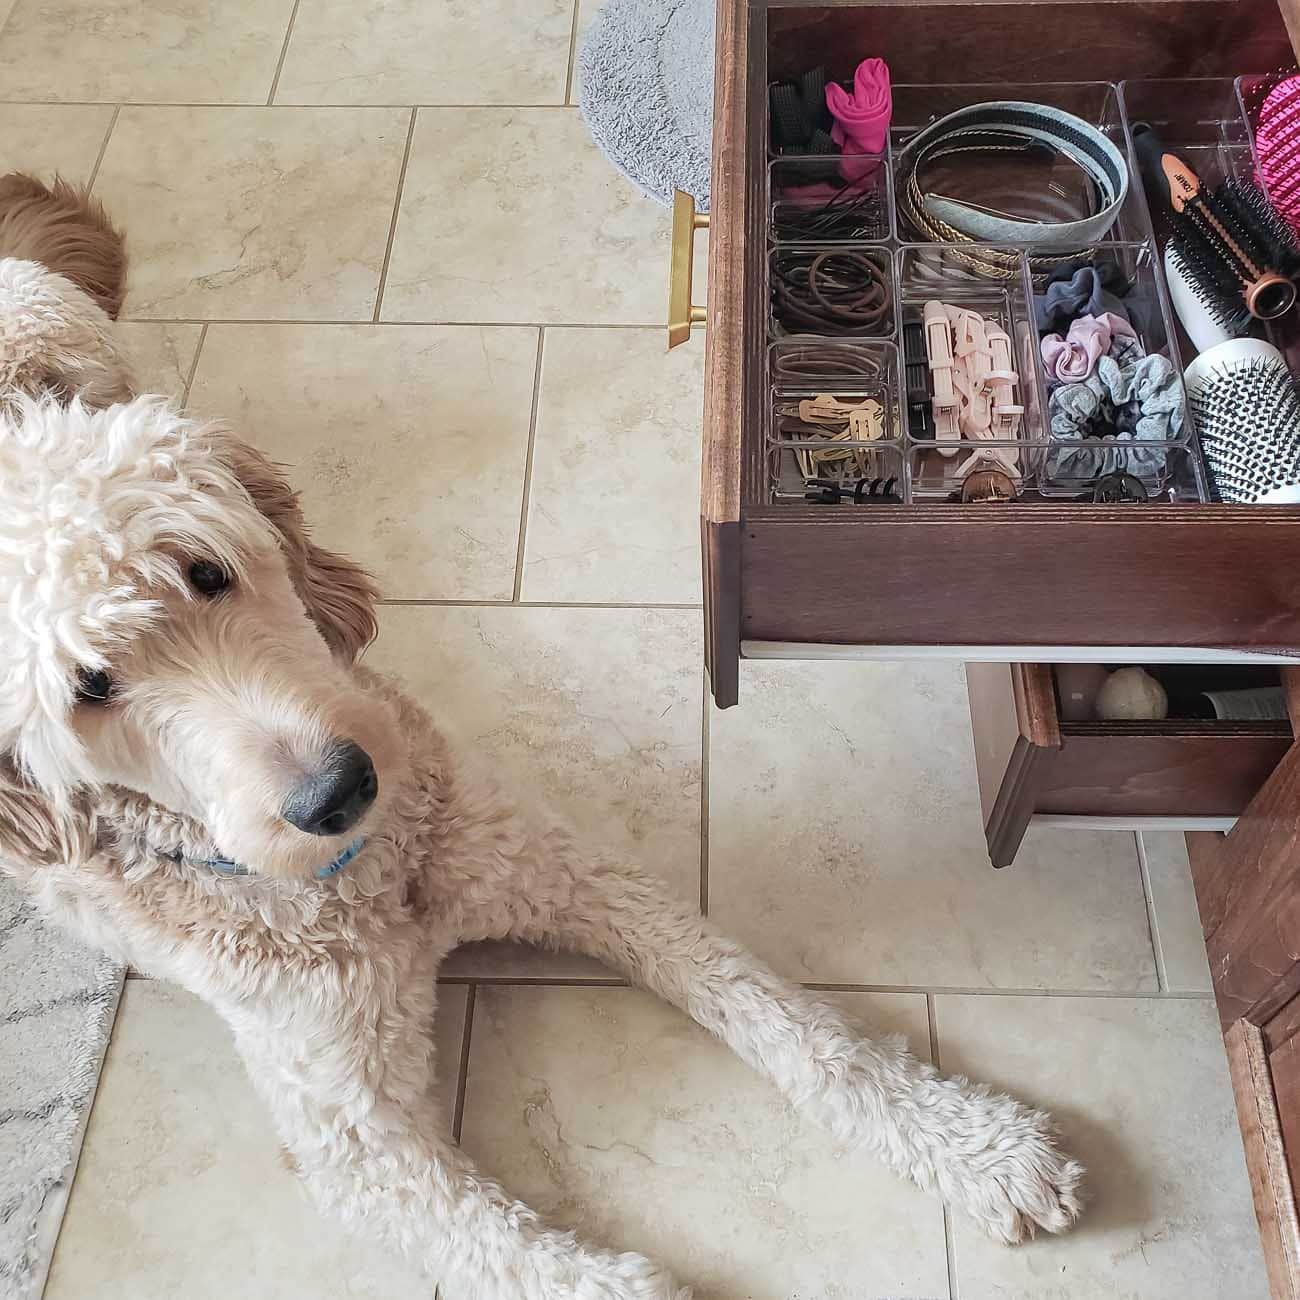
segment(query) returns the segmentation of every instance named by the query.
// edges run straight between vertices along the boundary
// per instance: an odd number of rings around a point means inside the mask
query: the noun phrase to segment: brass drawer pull
[[[668,324],[668,345],[670,349],[688,340],[693,326],[706,320],[706,308],[692,304],[692,281],[695,231],[709,227],[709,214],[696,212],[693,196],[679,190],[674,192]]]

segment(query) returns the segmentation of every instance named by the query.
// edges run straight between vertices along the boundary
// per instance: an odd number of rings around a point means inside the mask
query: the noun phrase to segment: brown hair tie
[[[885,367],[880,350],[874,345],[862,345],[849,342],[821,343],[815,340],[799,341],[776,345],[771,356],[774,379],[781,380],[815,379],[823,383],[838,378],[862,379],[884,381]]]
[[[892,332],[892,298],[888,271],[868,253],[844,250],[811,251],[780,250],[771,259],[771,287],[774,317],[785,327],[825,334],[887,334]]]

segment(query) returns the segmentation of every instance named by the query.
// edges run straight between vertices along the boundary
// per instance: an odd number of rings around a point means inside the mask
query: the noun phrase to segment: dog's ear
[[[125,294],[126,257],[123,235],[113,226],[101,204],[84,191],[57,177],[49,186],[30,175],[14,172],[0,178],[0,256],[37,262],[62,275],[91,297],[113,320],[119,316]]]
[[[351,664],[378,634],[375,605],[379,593],[373,579],[356,564],[310,541],[297,495],[278,468],[260,452],[232,436],[219,434],[214,438],[218,453],[236,475],[256,506],[278,531],[296,589],[307,610],[333,652]]]
[[[57,806],[23,777],[10,756],[0,753],[0,855],[16,864],[47,865],[79,862],[89,855],[92,845],[91,816],[76,796],[65,806]]]

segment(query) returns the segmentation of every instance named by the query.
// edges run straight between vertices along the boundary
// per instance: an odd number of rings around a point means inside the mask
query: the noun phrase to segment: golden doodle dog
[[[632,865],[584,847],[562,823],[519,810],[519,799],[451,750],[431,718],[395,685],[356,665],[375,628],[373,584],[355,566],[309,541],[294,493],[266,458],[228,433],[193,423],[163,399],[138,395],[113,331],[126,268],[120,239],[99,207],[71,188],[12,175],[0,181],[0,862],[40,908],[86,941],[205,999],[225,1020],[307,1189],[322,1211],[422,1262],[450,1300],[682,1300],[690,1291],[648,1258],[587,1245],[548,1225],[477,1170],[450,1139],[431,1092],[437,966],[464,941],[507,938],[588,953],[684,1010],[847,1146],[871,1154],[1006,1242],[1067,1228],[1077,1216],[1080,1166],[1056,1149],[1047,1116],[961,1078],[943,1078],[893,1039],[863,1040],[817,999],[771,972]]]

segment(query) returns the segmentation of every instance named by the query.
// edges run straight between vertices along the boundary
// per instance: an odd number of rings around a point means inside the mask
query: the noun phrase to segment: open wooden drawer
[[[1171,718],[1159,721],[1077,721],[1063,716],[1054,665],[968,663],[967,677],[982,807],[991,860],[998,867],[1010,865],[1032,818],[1115,827],[1153,825],[1186,829],[1226,829],[1260,789],[1294,742],[1288,721],[1229,721]],[[1277,673],[1269,668],[1224,666],[1211,669],[1157,668],[1167,681],[1182,675],[1194,690],[1197,679],[1225,690],[1277,685]]]
[[[1097,657],[1136,662],[1223,651],[1282,656],[1300,650],[1300,507],[1212,505],[1203,494],[1173,503],[1109,506],[1066,500],[958,505],[918,492],[892,508],[815,505],[773,498],[766,444],[770,407],[767,281],[768,84],[822,63],[829,78],[848,79],[861,57],[882,55],[890,65],[900,110],[922,122],[929,93],[958,79],[989,86],[988,98],[1004,97],[1009,81],[1027,98],[1036,87],[1085,70],[1092,88],[1136,79],[1200,77],[1224,79],[1286,67],[1293,57],[1277,0],[1028,0],[1021,3],[962,3],[901,0],[846,4],[720,0],[707,334],[706,426],[702,510],[708,661],[714,697],[724,707],[736,702],[739,655],[836,653],[831,647],[958,648],[965,658],[1051,658],[1053,647],[1090,647]],[[1128,232],[1135,242],[1150,235],[1148,225]]]

